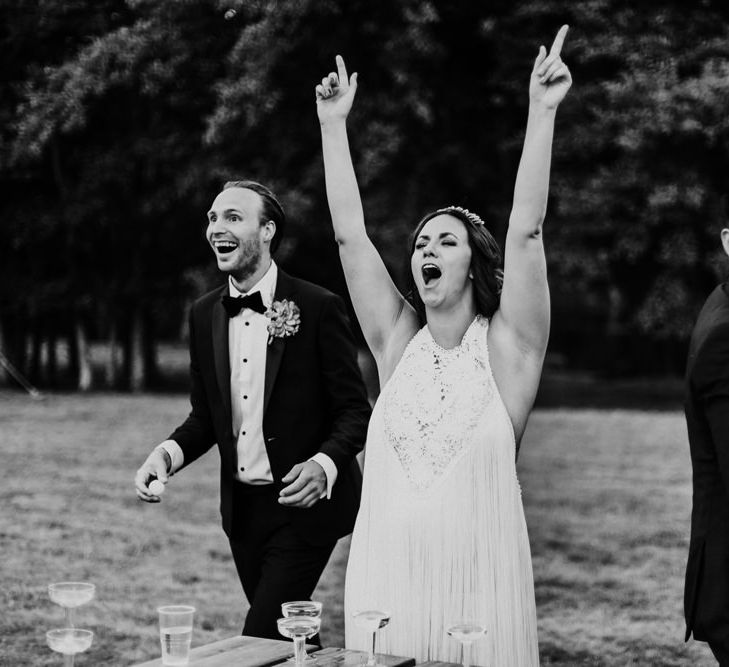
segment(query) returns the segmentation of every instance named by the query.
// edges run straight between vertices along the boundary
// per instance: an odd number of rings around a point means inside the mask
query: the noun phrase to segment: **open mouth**
[[[233,251],[237,248],[237,244],[233,242],[225,240],[217,240],[213,242],[213,246],[218,253],[223,254],[227,254]]]
[[[427,286],[436,281],[441,277],[442,273],[440,268],[433,264],[424,264],[421,269],[425,285]]]

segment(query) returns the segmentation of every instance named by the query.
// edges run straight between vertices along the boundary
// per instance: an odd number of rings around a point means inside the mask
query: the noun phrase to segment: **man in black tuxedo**
[[[702,308],[691,338],[687,367],[685,406],[693,471],[693,506],[691,522],[691,535],[685,585],[684,601],[687,641],[692,632],[695,639],[707,642],[721,666],[729,666],[729,282],[724,282],[713,291]],[[720,236],[724,250],[729,256],[729,229],[723,229]]]
[[[148,503],[161,500],[149,487],[155,476],[162,483],[217,444],[221,460],[220,478],[222,522],[250,608],[242,632],[247,635],[280,639],[276,625],[282,601],[309,599],[337,541],[352,530],[359,504],[362,477],[355,456],[364,446],[370,408],[357,362],[354,342],[341,299],[323,288],[285,274],[270,257],[281,239],[286,219],[278,201],[266,187],[250,181],[227,182],[209,210],[206,236],[221,270],[228,275],[228,283],[195,301],[189,319],[191,389],[189,417],[166,440],[154,449],[135,476],[137,496]]]

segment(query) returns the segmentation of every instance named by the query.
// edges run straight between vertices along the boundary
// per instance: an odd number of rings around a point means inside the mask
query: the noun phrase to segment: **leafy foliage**
[[[186,300],[214,281],[202,236],[203,213],[223,179],[247,176],[268,184],[281,196],[291,222],[279,259],[291,270],[343,293],[344,287],[328,218],[313,91],[318,80],[334,68],[334,55],[342,52],[351,71],[360,71],[360,87],[350,123],[351,140],[370,231],[397,281],[402,284],[407,234],[428,209],[456,202],[479,212],[503,240],[526,116],[528,74],[539,43],[548,43],[561,23],[573,25],[564,50],[576,82],[560,113],[556,130],[551,199],[545,231],[554,303],[553,350],[563,350],[576,363],[596,365],[588,354],[611,341],[620,345],[602,358],[611,366],[622,355],[624,370],[645,369],[667,360],[620,348],[666,341],[675,367],[696,312],[723,267],[717,234],[725,223],[729,125],[729,10],[717,0],[702,0],[689,10],[679,1],[634,4],[619,0],[464,3],[453,0],[355,0],[345,3],[334,0],[103,0],[92,2],[1,0],[3,69],[1,106],[0,180],[10,195],[0,203],[1,317],[81,316],[100,335],[109,321],[125,322],[140,305],[159,336],[176,334]]]

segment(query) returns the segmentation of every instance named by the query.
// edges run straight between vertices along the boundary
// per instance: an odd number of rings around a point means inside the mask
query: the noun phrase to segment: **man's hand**
[[[151,493],[148,485],[155,478],[165,485],[168,481],[168,472],[171,465],[170,455],[163,448],[156,448],[147,458],[143,464],[138,470],[135,476],[135,484],[137,497],[141,500],[151,503],[156,503],[160,502],[160,496]]]
[[[296,464],[281,481],[288,485],[281,490],[279,500],[280,504],[293,507],[310,508],[318,501],[327,488],[327,481],[325,472],[321,465],[314,461]]]

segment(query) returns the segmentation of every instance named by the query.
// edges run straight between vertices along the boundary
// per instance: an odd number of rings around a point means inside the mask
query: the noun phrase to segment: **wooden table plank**
[[[326,648],[311,654],[317,661],[316,667],[360,667],[366,659],[368,653],[338,648]],[[415,663],[414,659],[402,657],[384,655],[377,653],[378,662],[389,667],[414,667]]]
[[[233,665],[240,665],[244,667],[265,667],[276,664],[293,656],[293,642],[265,639],[243,636],[236,636],[201,646],[193,648],[190,653],[189,667],[229,667]],[[138,664],[132,667],[162,667],[162,659],[154,660]],[[317,647],[307,645],[307,650],[311,651]]]
[[[417,667],[462,667],[462,663],[456,663],[437,661],[426,661],[428,662],[417,663]],[[474,664],[472,667],[476,667]]]

